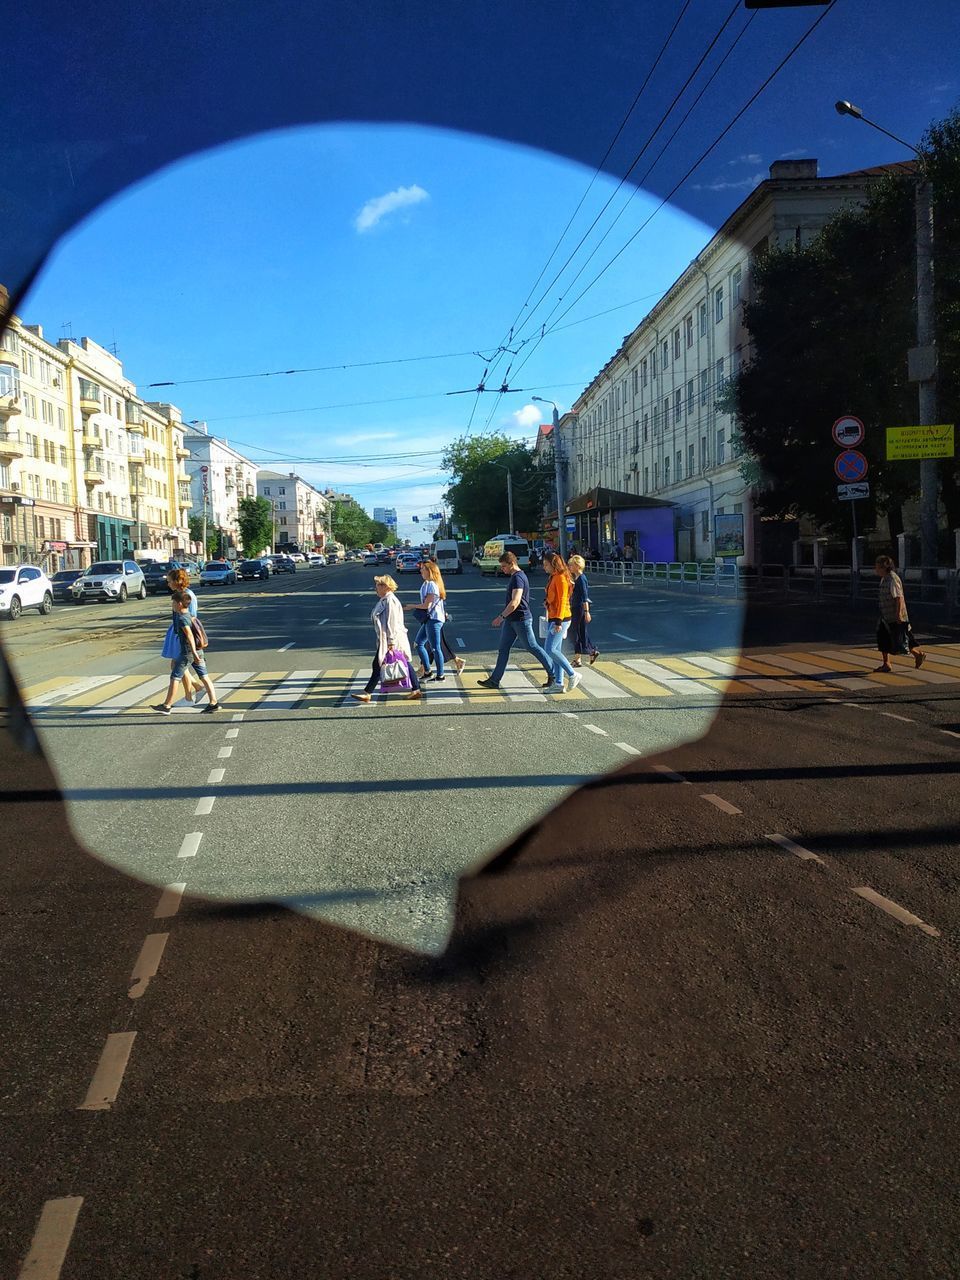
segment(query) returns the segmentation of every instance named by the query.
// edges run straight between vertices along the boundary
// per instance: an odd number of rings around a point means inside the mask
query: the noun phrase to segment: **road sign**
[[[565,527],[567,532],[572,533],[576,531],[576,516],[567,516],[565,519]]]
[[[862,420],[852,415],[846,415],[837,419],[833,424],[832,433],[835,443],[843,449],[852,449],[861,444],[865,435],[865,429]]]
[[[939,424],[926,426],[911,426],[887,428],[886,432],[887,460],[916,460],[946,458],[953,458],[955,451],[954,424]]]
[[[201,465],[200,470],[201,473],[204,474],[208,473],[209,469],[208,465]]]
[[[868,462],[864,455],[856,450],[848,449],[838,455],[835,461],[835,473],[840,480],[846,482],[855,482],[863,479],[868,470]]]
[[[868,498],[870,493],[870,487],[868,482],[841,484],[837,485],[837,492],[839,500],[844,501],[849,501]]]

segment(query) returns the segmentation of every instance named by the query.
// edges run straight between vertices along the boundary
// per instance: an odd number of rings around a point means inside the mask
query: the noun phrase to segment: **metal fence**
[[[656,586],[699,594],[709,593],[737,598],[741,591],[741,572],[736,562],[670,562],[607,560],[588,560],[586,564],[587,572],[594,577],[604,577],[611,581],[630,586]]]

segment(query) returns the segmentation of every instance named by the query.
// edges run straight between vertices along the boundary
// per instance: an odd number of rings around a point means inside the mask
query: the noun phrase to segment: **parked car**
[[[274,557],[273,563],[274,571],[278,573],[296,573],[296,562],[292,556],[282,555],[278,555]]]
[[[403,551],[398,554],[396,560],[396,570],[398,574],[409,572],[417,572],[418,570],[421,558],[419,553],[407,551]]]
[[[52,583],[45,573],[34,565],[0,566],[0,613],[5,614],[14,622],[25,608],[36,608],[43,615],[49,614],[53,608],[54,595]]]
[[[286,553],[289,559],[290,559],[296,563],[306,563],[306,557],[304,553],[298,551]]]
[[[205,585],[231,585],[236,583],[237,579],[235,570],[230,563],[220,560],[213,560],[206,563],[200,574],[200,584]]]
[[[242,560],[238,569],[239,577],[244,580],[261,579],[270,579],[270,567],[262,558]]]
[[[147,590],[143,572],[133,560],[96,561],[76,579],[72,589],[74,602],[79,603],[86,600],[115,600],[123,604],[130,595],[142,600],[146,598]]]
[[[148,593],[153,594],[158,594],[169,591],[166,580],[169,573],[186,566],[175,560],[152,562],[143,566],[143,574]]]
[[[73,598],[72,587],[73,583],[81,576],[82,570],[72,569],[64,569],[55,573],[51,579],[53,598],[55,602],[71,602]]]

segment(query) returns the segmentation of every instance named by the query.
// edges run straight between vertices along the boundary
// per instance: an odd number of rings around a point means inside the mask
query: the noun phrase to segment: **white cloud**
[[[751,190],[764,181],[766,175],[758,172],[746,178],[736,181],[731,181],[724,179],[718,179],[708,184],[694,184],[694,189],[698,190],[717,191],[744,189]]]
[[[333,438],[331,443],[340,446],[349,446],[364,443],[390,441],[398,438],[398,431],[382,431],[358,432]]]
[[[782,159],[791,159],[810,158],[808,149],[799,148],[782,153],[779,158]]]
[[[429,193],[417,184],[407,187],[400,187],[384,195],[368,200],[355,218],[354,225],[357,232],[362,234],[373,229],[388,215],[400,209],[415,205],[429,199]]]
[[[760,154],[753,153],[744,154],[728,162],[728,166],[734,166],[742,164],[756,165],[760,163],[762,158]]]
[[[530,430],[538,427],[545,419],[544,414],[540,406],[531,403],[511,414],[511,421],[516,427],[522,430]]]

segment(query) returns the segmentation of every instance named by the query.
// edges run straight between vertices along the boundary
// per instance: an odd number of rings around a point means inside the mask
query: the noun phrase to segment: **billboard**
[[[737,557],[745,554],[744,537],[744,517],[741,512],[731,514],[718,514],[714,516],[714,554],[721,557]]]

